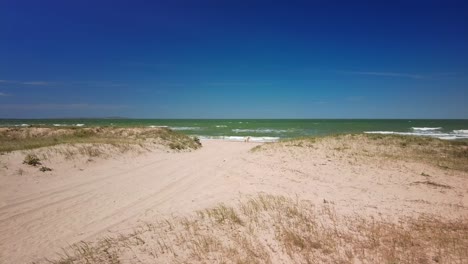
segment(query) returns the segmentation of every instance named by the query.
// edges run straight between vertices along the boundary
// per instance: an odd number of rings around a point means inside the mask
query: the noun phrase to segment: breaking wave
[[[81,127],[85,126],[85,124],[52,124],[52,126],[57,127],[68,127],[72,126]]]
[[[451,132],[444,132],[436,131],[442,128],[424,128],[414,129],[413,127],[413,130],[418,130],[421,132],[406,132],[384,131],[366,131],[363,133],[372,134],[383,134],[387,135],[391,134],[398,135],[421,136],[425,136],[437,138],[446,140],[467,139],[468,139],[468,130],[454,130]]]
[[[412,127],[413,130],[418,131],[433,131],[442,129],[442,127]]]
[[[172,130],[180,131],[195,130],[199,130],[202,128],[198,127],[168,127]]]
[[[232,129],[233,132],[238,133],[286,133],[290,131],[291,130],[273,129]]]

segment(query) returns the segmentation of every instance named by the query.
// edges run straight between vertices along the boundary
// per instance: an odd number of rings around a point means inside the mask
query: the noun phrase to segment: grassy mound
[[[63,144],[109,144],[117,146],[137,144],[142,145],[149,142],[154,143],[161,144],[177,150],[196,149],[202,145],[199,142],[187,136],[165,128],[124,128],[106,127],[84,128],[52,128],[32,127],[30,128],[0,128],[0,152],[5,152],[17,150],[23,150],[32,149]]]
[[[434,138],[426,137],[391,135],[359,134],[349,134],[347,135],[339,135],[319,137],[312,137],[293,139],[262,145],[255,148],[252,151],[296,149],[306,149],[323,153],[329,156],[345,156],[349,158],[383,158],[391,160],[402,160],[410,162],[421,162],[447,169],[451,169],[463,171],[468,171],[468,141],[458,141],[442,140]]]

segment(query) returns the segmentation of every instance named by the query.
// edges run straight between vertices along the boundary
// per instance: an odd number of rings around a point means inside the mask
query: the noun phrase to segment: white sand
[[[222,202],[231,203],[243,196],[261,192],[301,197],[319,203],[328,202],[334,204],[340,214],[386,215],[392,217],[430,213],[449,217],[468,216],[468,173],[445,170],[422,164],[391,161],[375,163],[354,163],[349,160],[314,151],[299,151],[270,150],[252,153],[248,151],[257,143],[229,142],[212,140],[203,142],[203,148],[187,153],[171,153],[161,150],[139,155],[127,154],[109,159],[99,159],[89,162],[52,158],[44,163],[55,170],[44,173],[22,164],[24,153],[16,152],[0,157],[0,263],[22,263],[45,257],[52,257],[67,245],[112,233],[129,230],[140,222],[171,214],[182,215]],[[422,172],[429,174],[432,180],[453,187],[448,189],[412,183],[426,179]],[[23,169],[22,175],[17,171]]]

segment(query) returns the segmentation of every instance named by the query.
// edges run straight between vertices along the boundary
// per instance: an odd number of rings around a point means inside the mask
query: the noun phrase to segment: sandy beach
[[[0,264],[381,264],[468,264],[468,1],[61,1],[0,1]]]
[[[120,155],[108,146],[109,157],[93,157],[81,156],[67,158],[51,150],[64,148],[60,145],[34,150],[41,158],[47,153],[47,159],[42,162],[53,170],[42,172],[22,162],[27,151],[14,151],[0,156],[0,263],[30,263],[47,259],[56,259],[69,246],[82,241],[94,242],[100,239],[129,233],[142,224],[170,217],[185,217],[220,204],[232,205],[257,195],[271,195],[306,201],[316,205],[330,205],[339,217],[359,216],[365,219],[376,218],[395,223],[401,219],[431,215],[445,219],[464,219],[465,223],[468,216],[468,174],[466,170],[453,170],[412,159],[395,159],[370,155],[358,155],[353,151],[361,147],[358,140],[345,139],[322,141],[306,146],[304,142],[262,144],[213,140],[202,141],[203,148],[190,151],[175,151],[164,148],[154,148],[150,151],[130,151]],[[135,252],[135,256],[120,257],[121,263],[151,263],[156,260],[166,263],[175,259],[163,254],[152,260],[144,259]],[[294,258],[288,259],[283,256],[281,261],[269,261],[273,263],[294,262]],[[337,142],[346,142],[346,148],[339,149]]]

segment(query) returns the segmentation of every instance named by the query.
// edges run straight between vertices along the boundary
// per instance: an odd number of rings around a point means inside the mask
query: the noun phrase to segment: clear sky
[[[468,118],[468,1],[418,0],[394,1],[268,1],[240,0],[96,1],[0,0],[0,118],[83,117],[119,116],[149,118]]]

